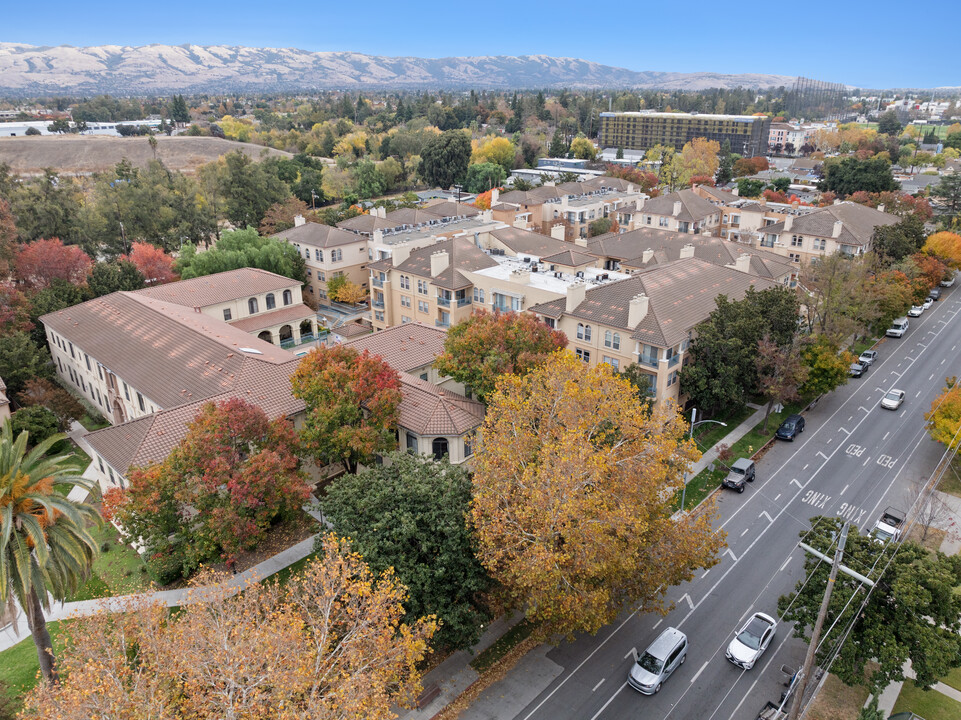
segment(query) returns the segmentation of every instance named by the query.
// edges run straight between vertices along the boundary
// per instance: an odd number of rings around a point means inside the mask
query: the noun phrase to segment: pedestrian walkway
[[[46,617],[47,622],[88,616],[105,612],[121,612],[141,603],[159,603],[167,607],[177,607],[185,604],[199,602],[221,595],[225,590],[228,597],[242,590],[251,583],[260,581],[271,576],[310,555],[313,551],[315,540],[319,534],[310,537],[248,569],[231,577],[221,586],[204,586],[152,592],[55,604]],[[15,622],[0,630],[0,651],[6,650],[29,636],[25,614],[18,608],[18,614]],[[323,525],[330,527],[315,499],[303,507],[304,511]]]
[[[755,412],[740,424],[729,432],[719,443],[704,451],[700,460],[692,465],[692,469],[685,479],[688,483],[703,470],[717,460],[718,454],[717,449],[722,443],[728,446],[732,445],[743,437],[764,419],[766,408],[748,403],[748,407],[756,408]]]

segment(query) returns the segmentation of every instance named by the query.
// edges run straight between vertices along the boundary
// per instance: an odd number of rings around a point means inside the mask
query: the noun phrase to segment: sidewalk
[[[199,602],[208,597],[219,595],[221,586],[204,586],[113,597],[62,603],[54,606],[46,616],[47,622],[87,616],[104,612],[120,612],[128,608],[130,604],[142,601],[160,603],[168,607],[180,606],[189,602]],[[244,589],[248,583],[260,581],[301,560],[313,552],[314,542],[318,535],[314,535],[246,570],[233,576],[223,585],[228,591],[228,595],[232,595]],[[26,638],[30,637],[25,616],[19,608],[16,622],[0,630],[0,651],[6,650]],[[329,525],[315,500],[303,506],[305,512],[322,524]],[[19,636],[14,632],[13,625],[19,630]]]
[[[749,403],[747,407],[757,408],[753,414],[732,430],[720,441],[729,447],[742,438],[764,419],[766,408]],[[718,459],[717,448],[720,443],[704,451],[701,459],[692,465],[691,470],[685,479],[688,483],[703,470]]]

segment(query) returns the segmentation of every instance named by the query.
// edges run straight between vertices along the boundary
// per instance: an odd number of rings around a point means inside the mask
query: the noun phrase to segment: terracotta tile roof
[[[569,249],[566,249],[561,252],[541,258],[542,262],[570,267],[574,268],[589,265],[593,266],[596,262],[597,258],[588,254]]]
[[[471,284],[457,270],[476,270],[496,266],[497,262],[465,238],[451,238],[414,250],[396,269],[402,272],[425,278],[431,278],[435,285],[448,289],[457,289]],[[445,250],[449,256],[448,267],[436,276],[431,276],[431,254]],[[369,267],[376,269],[382,269],[371,263]]]
[[[352,322],[334,329],[337,334],[347,338],[354,338],[371,334],[373,328],[360,322]]]
[[[270,237],[318,248],[336,247],[364,241],[357,234],[340,228],[313,222],[308,222],[303,225],[279,232]]]
[[[691,329],[704,320],[716,307],[715,297],[723,294],[734,300],[742,298],[750,286],[760,290],[776,286],[772,281],[706,262],[695,257],[641,271],[627,279],[587,290],[585,300],[570,313],[566,312],[566,297],[533,306],[530,311],[558,319],[565,315],[630,332],[633,339],[663,347],[673,346],[685,339]],[[649,309],[643,320],[634,328],[628,327],[629,307],[631,299],[642,293],[649,297]]]
[[[233,387],[228,391],[163,410],[148,416],[89,433],[85,437],[96,452],[100,455],[116,470],[124,474],[133,466],[143,466],[163,460],[185,436],[188,424],[192,421],[205,403],[240,398],[258,406],[271,418],[290,417],[304,410],[304,403],[291,394],[289,380],[300,360],[288,356],[286,363],[277,364],[248,357]]]
[[[316,316],[316,312],[305,304],[288,306],[240,319],[229,323],[231,326],[249,333],[256,332],[263,329],[287,323],[294,323],[298,324],[302,321]]]
[[[869,247],[874,230],[878,226],[886,226],[895,224],[900,221],[898,217],[857,203],[849,202],[842,202],[794,218],[789,233],[827,238],[833,237],[834,223],[839,220],[842,222],[842,231],[837,241],[843,244]],[[785,231],[783,221],[763,228],[765,234],[779,234]]]
[[[433,364],[436,357],[442,353],[446,334],[445,330],[420,323],[407,323],[385,329],[364,337],[352,340],[346,343],[360,352],[366,350],[381,357],[392,367],[399,372],[407,372]]]
[[[356,233],[361,233],[372,234],[375,229],[383,229],[395,227],[395,225],[382,218],[367,214],[363,214],[338,222],[336,227]]]
[[[484,420],[485,406],[481,403],[442,389],[435,385],[405,373],[400,373],[403,400],[400,405],[399,426],[420,435],[460,435],[480,426]]]
[[[434,203],[428,203],[423,212],[427,212],[443,218],[449,217],[462,216],[472,217],[480,214],[482,211],[478,208],[470,204],[447,200]]]
[[[680,222],[696,222],[719,212],[717,207],[707,200],[688,189],[678,191],[647,200],[643,207],[643,212],[650,215],[673,216],[675,202],[681,201],[681,210],[677,218]]]
[[[240,329],[180,305],[154,299],[135,292],[118,292],[40,317],[43,323],[94,357],[163,409],[231,390],[244,364],[253,356],[264,362],[279,364],[290,361],[290,355],[282,349],[253,337]],[[240,350],[247,347],[258,352],[255,356]]]
[[[703,192],[711,196],[720,203],[729,205],[743,199],[739,196],[727,191],[714,187],[706,185],[699,185],[698,188]]]
[[[155,286],[135,291],[138,295],[188,307],[205,307],[255,295],[297,286],[297,281],[271,272],[254,268],[241,268],[234,270]]]
[[[491,232],[490,235],[512,250],[516,255],[528,254],[540,257],[564,251],[569,248],[570,244],[546,235],[516,228],[502,228]]]
[[[590,190],[603,189],[609,189],[622,192],[628,191],[631,183],[621,178],[606,176],[601,176],[592,178],[581,183],[582,186],[586,187]]]

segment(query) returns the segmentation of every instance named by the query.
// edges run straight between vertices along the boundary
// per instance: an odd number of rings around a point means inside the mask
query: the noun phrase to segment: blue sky
[[[284,3],[243,0],[221,3],[210,0],[161,0],[154,2],[95,0],[91,3],[61,0],[39,2],[9,1],[0,21],[0,41],[45,45],[215,44],[303,48],[307,50],[349,50],[378,55],[433,57],[464,55],[541,54],[582,58],[634,70],[748,72],[796,75],[866,87],[923,87],[961,85],[961,61],[948,37],[931,28],[959,28],[961,2],[942,0],[921,4],[914,22],[904,15],[909,6],[889,0],[860,3],[785,3],[748,0],[726,3],[709,0],[622,3],[544,2],[386,2],[382,0]],[[905,36],[904,22],[924,24]]]

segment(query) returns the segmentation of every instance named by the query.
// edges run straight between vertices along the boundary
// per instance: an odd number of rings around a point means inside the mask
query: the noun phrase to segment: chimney
[[[649,308],[649,297],[642,292],[631,299],[629,305],[629,309],[628,326],[632,329],[636,328],[643,320],[647,315]]]
[[[373,231],[372,237],[372,241],[377,244],[383,243],[383,230],[378,228]]]
[[[491,208],[499,202],[499,189],[494,187],[491,191],[491,197],[490,202]]]
[[[793,224],[793,215],[788,215],[784,221],[784,230],[789,232],[792,228]]]
[[[840,220],[836,220],[833,226],[832,233],[832,238],[839,238],[843,229],[843,222]]]
[[[642,210],[648,197],[645,195],[635,202],[635,209],[639,211]]]
[[[562,224],[558,224],[551,227],[550,236],[556,240],[565,241],[566,227]]]
[[[294,215],[294,227],[299,227],[305,225],[306,221],[305,217],[301,214]]]
[[[731,191],[731,193],[735,196],[739,196],[739,189],[738,187],[734,187]]]
[[[677,217],[680,213],[682,209],[682,204],[679,200],[674,202],[673,207],[672,216]]]
[[[399,266],[409,258],[411,250],[409,247],[400,246],[393,249],[391,255],[392,263],[395,268]]]
[[[642,256],[642,263],[646,264],[653,258],[654,252],[652,249],[648,248],[649,249],[644,250]]]
[[[444,271],[449,265],[449,254],[444,250],[432,253],[430,259],[430,273],[432,277],[435,277]]]
[[[745,253],[738,256],[735,261],[735,269],[740,272],[745,273],[750,273],[751,258],[751,254]]]
[[[885,204],[879,204],[877,208],[878,211],[883,213],[884,211],[885,213]]]
[[[765,196],[761,195],[758,199],[758,203],[762,206],[766,206],[767,202],[767,198]]]
[[[566,312],[572,312],[585,300],[587,287],[583,282],[576,282],[571,284],[567,287],[566,300]]]
[[[574,244],[578,246],[586,248],[588,244],[586,238],[578,237],[574,239]]]
[[[688,243],[680,248],[680,259],[685,259],[694,257],[695,249],[694,244]]]

